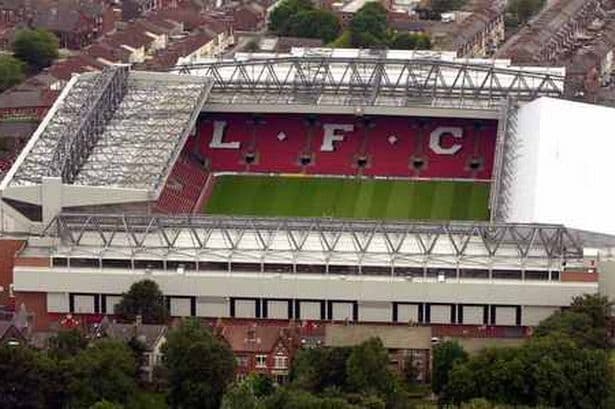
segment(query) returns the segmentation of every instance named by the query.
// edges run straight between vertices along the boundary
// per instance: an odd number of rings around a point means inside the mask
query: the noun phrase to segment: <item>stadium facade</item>
[[[129,284],[144,278],[156,279],[167,297],[172,316],[391,322],[485,326],[532,326],[556,310],[568,306],[573,296],[609,289],[610,250],[615,244],[615,220],[610,213],[611,196],[604,180],[613,172],[607,126],[615,111],[558,99],[563,93],[563,69],[539,67],[513,67],[508,60],[460,60],[446,53],[340,51],[298,49],[287,55],[240,55],[233,60],[204,61],[169,73],[134,72],[123,66],[73,77],[1,184],[3,232],[17,250],[3,277],[14,302],[34,311],[39,328],[68,313],[94,317],[110,313]],[[322,208],[325,196],[308,205],[291,200],[299,194],[239,187],[227,195],[240,204],[237,214],[202,214],[209,201],[221,196],[221,174],[248,178],[254,174],[304,181],[334,178],[354,181],[382,181],[384,187],[359,187],[350,203],[357,218],[337,218],[339,208],[349,201],[337,196],[331,208]],[[488,184],[486,217],[441,220],[432,209],[465,207],[469,184]],[[394,195],[388,181],[417,183],[416,192]],[[279,203],[284,211],[273,217],[266,209]]]

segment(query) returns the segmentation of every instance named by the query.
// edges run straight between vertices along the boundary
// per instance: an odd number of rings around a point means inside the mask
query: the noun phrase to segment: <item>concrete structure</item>
[[[597,262],[606,259],[615,242],[610,225],[599,226],[605,207],[588,199],[582,210],[600,218],[587,224],[580,213],[534,214],[530,221],[516,219],[526,208],[521,195],[508,188],[528,174],[540,175],[538,161],[528,161],[528,169],[516,172],[514,157],[519,129],[549,145],[553,130],[536,123],[551,111],[528,116],[540,96],[562,96],[563,69],[533,67],[522,69],[502,60],[458,59],[453,53],[298,49],[287,55],[239,55],[235,60],[211,60],[177,69],[186,75],[132,72],[120,67],[72,79],[2,183],[2,230],[28,238],[11,263],[14,302],[26,304],[40,327],[69,313],[94,319],[112,311],[119,294],[144,277],[156,280],[167,297],[172,316],[349,321],[507,327],[533,326],[580,294],[598,292]],[[390,222],[317,219],[280,219],[151,214],[201,111],[400,116],[487,119],[498,122],[494,172],[491,179],[490,222]],[[592,116],[596,139],[608,134],[606,125]],[[572,105],[567,117],[582,120],[586,107]],[[577,177],[567,183],[566,192],[586,191]],[[611,161],[596,169],[611,175]],[[546,205],[553,203],[537,195],[532,203]]]

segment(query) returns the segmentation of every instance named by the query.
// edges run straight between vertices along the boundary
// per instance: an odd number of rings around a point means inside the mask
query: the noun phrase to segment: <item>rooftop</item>
[[[110,107],[110,118],[97,126],[100,133],[85,131],[84,137],[95,138],[93,145],[70,177],[74,183],[80,185],[128,187],[154,190],[159,187],[180,150],[209,90],[207,79],[158,73],[130,72],[126,79],[124,95],[120,95],[116,107]],[[40,184],[43,177],[53,175],[53,168],[62,167],[58,160],[69,160],[69,155],[63,159],[64,143],[79,144],[76,139],[69,142],[68,138],[77,138],[78,126],[86,126],[97,108],[91,104],[106,98],[104,92],[115,92],[111,89],[101,89],[100,79],[106,74],[100,73],[85,74],[73,78],[53,106],[18,159],[4,186],[16,187]],[[90,106],[91,112],[84,110],[83,106]],[[79,145],[70,145],[73,150]],[[66,182],[66,173],[62,174]]]

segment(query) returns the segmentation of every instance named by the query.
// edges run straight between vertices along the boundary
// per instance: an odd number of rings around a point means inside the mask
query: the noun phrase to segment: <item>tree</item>
[[[164,358],[164,363],[169,372],[169,393],[168,397],[171,407],[186,409],[194,408],[219,409],[224,391],[234,378],[235,366],[235,358],[227,345],[216,338],[209,332],[201,328],[200,324],[193,319],[182,323],[179,328],[170,332],[163,348]]]
[[[45,358],[41,354],[23,346],[9,346],[5,345],[0,347],[0,405],[4,407],[18,409],[27,409],[46,408],[46,403],[44,390],[45,378],[43,367],[46,365],[42,362]]]
[[[102,400],[90,406],[89,409],[123,409],[123,406],[104,400]]]
[[[431,10],[435,13],[439,14],[457,9],[461,7],[465,2],[465,0],[431,0]]]
[[[433,350],[432,391],[438,395],[443,394],[442,398],[446,402],[445,389],[449,379],[449,374],[453,367],[457,363],[466,361],[468,356],[460,344],[455,341],[446,341],[436,346]]]
[[[244,381],[244,383],[247,383],[253,392],[256,398],[262,398],[271,395],[274,391],[274,385],[272,380],[270,377],[263,374],[250,374]]]
[[[352,348],[317,348],[300,350],[297,354],[293,362],[291,377],[293,384],[308,391],[319,393],[329,387],[337,387],[341,389],[347,389],[346,374],[346,363],[352,351]]]
[[[263,401],[263,407],[266,409],[359,409],[355,406],[350,405],[347,401],[342,398],[336,397],[320,397],[299,389],[280,388],[272,395]]]
[[[50,355],[59,359],[66,359],[76,355],[87,346],[88,342],[83,333],[75,329],[70,329],[72,330],[61,331],[51,338],[49,344],[49,353]]]
[[[353,46],[365,48],[374,47],[383,47],[387,41],[387,29],[388,25],[387,18],[387,10],[378,2],[368,2],[357,11],[350,24],[351,40]]]
[[[431,42],[430,37],[424,34],[404,33],[400,33],[395,35],[394,35],[393,39],[390,44],[390,48],[394,49],[407,50],[426,50],[431,49]]]
[[[22,29],[17,32],[14,41],[12,45],[12,49],[15,57],[28,64],[31,70],[36,71],[40,70],[52,64],[53,60],[58,57],[58,51],[59,43],[57,38],[50,32],[40,29]]]
[[[226,391],[222,400],[221,409],[257,409],[259,404],[256,396],[249,383],[245,382],[234,383],[233,386]]]
[[[355,347],[347,360],[347,381],[350,389],[356,392],[374,394],[387,397],[395,390],[395,380],[389,368],[389,357],[387,351],[379,338],[373,338]]]
[[[590,317],[592,323],[592,327],[597,328],[605,328],[608,326],[611,314],[613,303],[609,301],[608,297],[597,294],[586,294],[574,297],[570,307],[570,311],[584,314]]]
[[[135,393],[136,389],[135,377],[137,372],[137,366],[130,348],[125,344],[117,341],[101,340],[80,352],[74,359],[75,371],[75,378],[71,388],[77,407],[88,407],[102,400],[125,405]]]
[[[273,31],[280,35],[288,35],[289,25],[289,20],[295,15],[302,11],[314,10],[314,7],[310,0],[284,0],[272,10],[269,19],[269,30]]]
[[[289,18],[286,31],[287,35],[310,38],[320,38],[325,42],[329,42],[333,40],[338,36],[340,29],[340,25],[336,16],[332,13],[323,9],[316,9],[314,10],[303,10],[293,15]]]
[[[458,361],[450,372],[448,381],[445,387],[449,400],[457,405],[480,397],[496,403],[518,406],[522,405],[534,407],[538,405],[568,409],[607,408],[613,374],[608,362],[607,352],[597,349],[582,348],[569,339],[551,336],[531,340],[522,346],[514,348],[492,348],[483,351],[464,362]]]
[[[128,292],[123,294],[120,303],[115,306],[115,313],[121,318],[128,321],[134,321],[137,315],[141,315],[144,324],[161,324],[165,322],[168,316],[168,312],[164,301],[164,297],[156,282],[152,280],[146,279],[132,284]]]
[[[2,92],[16,84],[17,84],[24,80],[25,77],[24,72],[24,64],[19,60],[11,56],[3,55],[0,58],[0,92]]]
[[[510,0],[507,4],[507,26],[516,26],[527,23],[531,17],[541,10],[546,3],[546,0]]]
[[[565,338],[551,336],[533,340],[522,348],[526,367],[525,373],[532,376],[526,381],[533,387],[536,404],[565,409],[607,408],[607,402],[613,377],[613,373],[608,360],[608,354],[604,351],[597,349],[582,348],[577,344]]]
[[[598,295],[582,295],[574,298],[569,310],[554,313],[549,317],[541,322],[535,331],[535,337],[553,336],[565,337],[575,342],[581,347],[600,348],[604,349],[609,347],[609,341],[608,328],[612,303],[605,297]]]

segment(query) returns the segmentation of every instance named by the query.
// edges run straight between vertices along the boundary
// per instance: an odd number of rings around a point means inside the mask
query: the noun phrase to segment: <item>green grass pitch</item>
[[[351,218],[356,219],[422,220],[487,220],[489,216],[488,207],[489,183],[449,181],[416,181],[303,177],[265,176],[235,176],[226,175],[218,177],[212,196],[205,205],[204,212],[212,214],[270,216]]]

